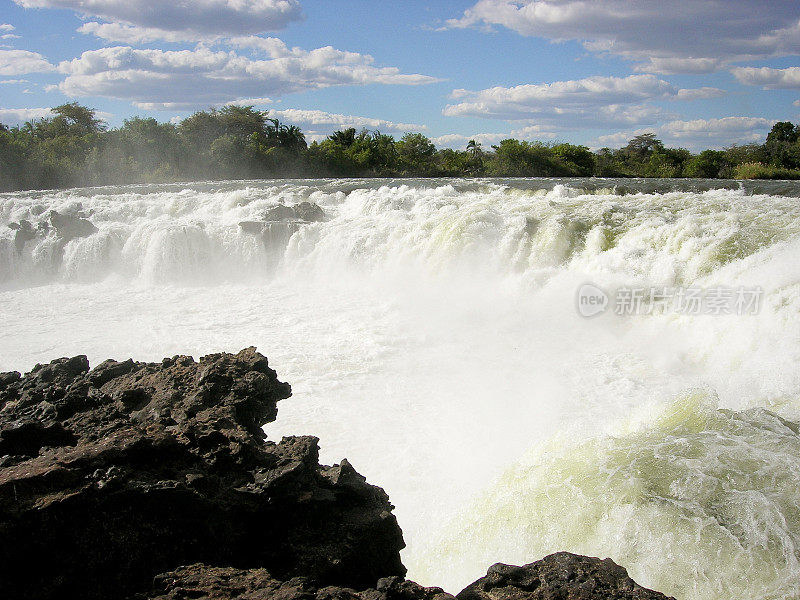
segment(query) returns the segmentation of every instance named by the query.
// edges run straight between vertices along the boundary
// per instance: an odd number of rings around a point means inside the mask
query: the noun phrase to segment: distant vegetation
[[[552,176],[752,178],[800,178],[800,128],[788,122],[777,122],[763,144],[735,145],[723,150],[705,150],[696,155],[684,149],[666,148],[654,134],[637,135],[622,149],[605,148],[594,152],[583,146],[506,139],[488,149],[473,140],[463,150],[439,149],[421,133],[408,133],[398,140],[377,131],[345,129],[308,145],[302,131],[251,107],[230,106],[197,112],[176,125],[138,117],[126,120],[121,128],[108,130],[92,109],[73,103],[53,108],[53,116],[11,128],[0,124],[0,191],[96,185],[218,179],[251,179],[281,177],[516,176],[527,177]]]

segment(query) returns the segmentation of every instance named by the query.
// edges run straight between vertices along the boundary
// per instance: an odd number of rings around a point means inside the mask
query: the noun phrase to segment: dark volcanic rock
[[[18,253],[21,253],[24,247],[25,243],[37,237],[37,233],[30,222],[24,219],[17,223],[10,223],[9,226],[12,230],[15,230],[15,236],[14,240],[15,244],[15,248]]]
[[[106,361],[90,371],[86,357],[56,360],[22,377],[17,373],[0,374],[0,588],[6,598],[121,598],[150,589],[154,575],[199,562],[226,567],[265,568],[280,581],[303,575],[316,585],[343,585],[362,589],[374,585],[377,578],[405,574],[399,556],[403,540],[385,492],[367,484],[346,461],[335,467],[319,466],[316,437],[290,437],[276,443],[266,441],[260,426],[276,418],[276,402],[289,396],[291,387],[279,381],[265,358],[251,348],[236,354],[212,354],[197,361],[185,356],[152,363]]]
[[[426,588],[400,577],[390,577],[379,580],[374,588],[358,591],[354,589],[331,586],[320,588],[303,577],[282,581],[274,578],[264,569],[248,569],[218,568],[197,563],[156,577],[151,594],[143,594],[137,600],[176,600],[188,598],[267,600],[454,600],[452,596],[437,588]],[[499,564],[492,566],[486,576],[470,585],[457,596],[457,600],[673,600],[661,594],[641,587],[629,577],[625,569],[617,565],[610,559],[603,560],[563,552],[548,556],[537,562],[521,567]]]
[[[295,206],[294,209],[297,218],[307,222],[320,222],[325,220],[325,214],[322,208],[315,203],[304,201]]]
[[[498,563],[489,568],[487,575],[467,587],[457,595],[457,600],[672,600],[660,593],[643,588],[630,578],[626,570],[609,559],[593,558],[562,552],[547,556],[541,560],[521,567]]]
[[[292,220],[298,218],[293,207],[282,205],[277,205],[265,211],[264,218],[265,221],[273,221]]]
[[[251,569],[247,570],[215,567],[202,564],[194,564],[157,576],[154,580],[154,588],[150,594],[142,594],[135,600],[182,600],[187,598],[221,600],[234,598],[245,600],[454,600],[453,596],[444,592],[439,588],[424,588],[413,582],[406,581],[399,577],[391,577],[380,579],[375,587],[362,591],[349,588],[330,586],[320,588],[305,578],[299,577],[284,581],[275,579],[264,569]]]
[[[76,238],[86,237],[98,231],[97,227],[88,220],[79,216],[59,213],[57,211],[51,210],[49,214],[50,223],[56,231],[59,238],[65,242],[69,241]]]
[[[90,371],[86,357],[63,358],[35,368],[28,374],[0,373],[0,589],[3,598],[48,600],[58,598],[160,600],[208,599],[281,600],[456,600],[438,588],[425,588],[405,579],[398,553],[404,544],[384,490],[368,485],[346,460],[332,467],[319,466],[316,437],[286,437],[279,443],[267,442],[260,426],[275,419],[278,401],[290,397],[290,386],[279,381],[265,358],[250,347],[236,354],[214,354],[199,360],[181,356],[155,363],[105,361]],[[497,564],[457,596],[458,600],[670,600],[638,585],[614,561],[559,553],[522,567]]]
[[[322,208],[315,203],[305,201],[293,206],[278,205],[267,210],[264,215],[264,221],[276,221],[299,220],[305,222],[319,222],[325,220],[325,214]]]

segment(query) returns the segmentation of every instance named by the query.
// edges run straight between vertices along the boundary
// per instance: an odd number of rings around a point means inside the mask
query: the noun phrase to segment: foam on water
[[[798,426],[760,408],[742,412],[713,409],[717,402],[700,390],[677,400],[645,430],[624,436],[576,441],[560,436],[540,445],[506,473],[468,509],[435,534],[426,551],[413,566],[431,580],[439,576],[459,584],[473,575],[463,572],[466,566],[501,561],[517,564],[559,550],[607,556],[626,566],[636,581],[679,598],[720,598],[781,599],[800,595],[800,499],[797,494],[800,477]]]
[[[613,556],[641,582],[684,599],[721,597],[776,598],[797,595],[799,511],[791,492],[798,488],[800,395],[800,206],[791,183],[761,184],[584,180],[372,181],[249,182],[109,188],[0,195],[0,368],[24,370],[60,355],[87,354],[93,364],[108,357],[153,360],[179,353],[200,354],[257,345],[295,392],[266,431],[273,440],[285,434],[319,435],[323,460],[334,463],[346,455],[363,475],[389,492],[409,546],[402,555],[413,579],[457,591],[496,561],[529,562],[558,549]],[[674,314],[580,318],[575,308],[575,291],[587,281],[608,290],[620,286],[761,286],[765,294],[756,315],[691,316]],[[52,230],[17,249],[9,222],[45,220],[50,210],[85,216],[99,229],[96,234],[62,243]],[[238,223],[260,219],[267,207],[308,200],[323,206],[327,221],[255,236]]]

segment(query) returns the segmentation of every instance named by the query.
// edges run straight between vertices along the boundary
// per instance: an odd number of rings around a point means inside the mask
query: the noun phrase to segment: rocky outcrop
[[[325,220],[325,214],[322,208],[318,204],[304,201],[292,206],[288,206],[280,204],[267,210],[264,215],[264,221],[275,221],[298,220],[304,222],[319,222]]]
[[[216,354],[195,361],[190,357],[176,357],[154,364],[107,361],[90,370],[85,356],[63,359],[38,367],[22,378],[18,372],[0,375],[0,579],[5,598],[120,598],[149,588],[155,575],[196,562],[243,568],[262,567],[281,580],[301,575],[318,585],[372,586],[381,577],[405,574],[398,555],[404,541],[383,490],[369,485],[346,461],[332,467],[319,466],[316,437],[289,437],[279,443],[267,442],[260,426],[275,419],[278,401],[290,396],[290,386],[279,381],[265,358],[251,348],[234,355]]]
[[[302,202],[294,206],[278,205],[265,211],[263,220],[252,220],[239,222],[239,226],[243,232],[260,237],[265,247],[271,250],[281,250],[285,249],[290,239],[302,226],[315,222],[325,221],[325,213],[316,203]]]
[[[35,228],[30,221],[23,219],[18,222],[12,222],[7,226],[15,231],[14,242],[17,253],[21,253],[28,241],[45,238],[52,231],[57,243],[57,251],[54,258],[59,260],[66,244],[73,239],[87,237],[97,232],[98,228],[90,221],[84,217],[83,209],[79,206],[76,213],[60,213],[54,210],[49,211],[47,218],[37,221]]]
[[[23,219],[17,223],[13,222],[9,224],[9,228],[15,231],[14,243],[17,253],[21,253],[26,243],[31,240],[36,239],[37,235],[37,232],[29,221]]]
[[[426,588],[407,580],[398,554],[404,542],[385,492],[367,483],[346,460],[331,467],[319,466],[317,438],[289,436],[278,443],[267,441],[261,427],[277,417],[277,403],[291,395],[290,385],[280,382],[264,357],[251,347],[236,354],[213,354],[197,361],[182,355],[154,363],[105,361],[90,371],[86,357],[62,358],[26,373],[0,373],[0,588],[4,598],[48,600],[57,598],[159,600],[197,599],[352,600],[456,600],[439,588]],[[561,553],[522,567],[498,564],[457,596],[458,600],[668,600],[665,596],[638,586],[615,562]]]
[[[609,558],[601,559],[562,552],[550,555],[537,562],[521,566],[516,566],[499,563],[489,568],[487,575],[468,586],[456,596],[458,600],[674,600],[654,591],[643,588],[629,577],[627,571]]]
[[[294,209],[297,218],[306,222],[320,222],[325,220],[325,214],[322,208],[315,203],[312,203],[304,201],[295,206]]]
[[[49,214],[50,223],[55,230],[58,237],[65,243],[73,239],[87,237],[98,231],[97,227],[92,223],[78,214],[64,214],[51,210]]]
[[[202,564],[191,565],[157,576],[154,580],[153,590],[148,594],[141,594],[137,600],[182,600],[188,598],[259,600],[273,599],[290,600],[454,600],[453,596],[444,592],[439,588],[426,588],[397,576],[379,579],[374,587],[360,591],[352,588],[333,586],[320,587],[303,577],[282,581],[275,579],[264,569],[252,569],[248,570],[215,567]]]
[[[436,587],[426,588],[400,577],[391,577],[380,579],[375,587],[364,590],[331,586],[320,588],[305,578],[296,578],[286,581],[275,579],[264,569],[243,570],[195,564],[155,577],[153,590],[148,594],[144,594],[137,600],[176,600],[188,598],[266,600],[455,600],[451,595]],[[492,565],[486,576],[473,583],[456,596],[457,600],[674,600],[659,593],[641,587],[629,577],[625,569],[609,559],[604,560],[562,552],[550,555],[537,562],[520,567],[502,564]]]

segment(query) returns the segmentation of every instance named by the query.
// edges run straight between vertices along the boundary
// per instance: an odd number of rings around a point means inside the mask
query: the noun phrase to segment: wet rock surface
[[[279,205],[273,207],[265,211],[264,216],[264,221],[277,221],[298,220],[302,222],[320,222],[325,220],[325,213],[321,207],[315,203],[304,201],[293,206]]]
[[[298,231],[302,226],[315,222],[325,221],[325,213],[316,203],[302,202],[294,206],[278,205],[265,211],[263,220],[252,220],[238,222],[242,232],[260,237],[265,247],[269,249],[284,249],[288,243],[292,235]]]
[[[49,214],[50,223],[55,230],[58,237],[65,242],[78,238],[87,237],[98,231],[97,227],[87,219],[79,215],[69,214],[64,214],[51,210]]]
[[[275,419],[278,401],[290,396],[290,386],[279,381],[264,357],[251,348],[236,354],[212,354],[197,361],[185,356],[152,363],[106,361],[91,370],[85,356],[63,359],[38,367],[24,377],[17,373],[0,374],[0,574],[4,595],[10,598],[118,598],[149,588],[155,575],[195,562],[237,567],[264,567],[281,580],[301,575],[316,583],[369,587],[380,577],[405,574],[399,555],[403,540],[385,492],[370,485],[345,461],[333,467],[319,466],[316,437],[288,437],[277,443],[265,441],[261,426]]]
[[[87,218],[80,205],[74,213],[61,213],[54,210],[49,211],[48,216],[37,221],[35,226],[28,220],[23,219],[18,222],[12,222],[8,224],[9,228],[15,231],[14,238],[15,249],[18,254],[22,253],[27,242],[34,240],[40,240],[45,238],[49,235],[53,235],[56,242],[56,249],[54,260],[59,261],[67,243],[74,239],[88,237],[100,230]]]
[[[215,567],[202,564],[194,564],[157,576],[150,593],[140,595],[136,600],[176,600],[188,598],[228,599],[233,598],[245,600],[275,599],[288,600],[454,600],[453,596],[444,592],[439,588],[425,588],[400,577],[389,577],[378,580],[374,587],[359,591],[352,588],[333,586],[320,587],[303,577],[282,581],[275,579],[264,569],[252,569],[248,570]]]
[[[300,220],[308,222],[320,222],[325,220],[325,214],[322,208],[315,203],[306,202],[302,202],[297,205],[294,208],[295,213]]]
[[[105,361],[91,370],[85,356],[60,359],[34,368],[29,374],[0,373],[0,584],[4,597],[19,599],[97,599],[174,600],[190,598],[304,600],[455,600],[450,594],[405,580],[399,553],[404,541],[385,492],[367,483],[346,460],[329,468],[318,464],[318,440],[313,437],[286,437],[278,443],[267,441],[261,427],[277,418],[277,403],[292,394],[254,347],[235,354],[213,354],[198,360],[181,355],[155,363]],[[460,600],[669,600],[663,595],[640,587],[614,561],[560,553],[521,567],[498,564],[456,596]]]
[[[674,600],[660,593],[643,588],[630,578],[626,570],[610,559],[601,559],[561,552],[548,556],[537,562],[521,566],[516,566],[499,563],[489,568],[486,576],[471,584],[457,595],[457,600],[650,600]]]

